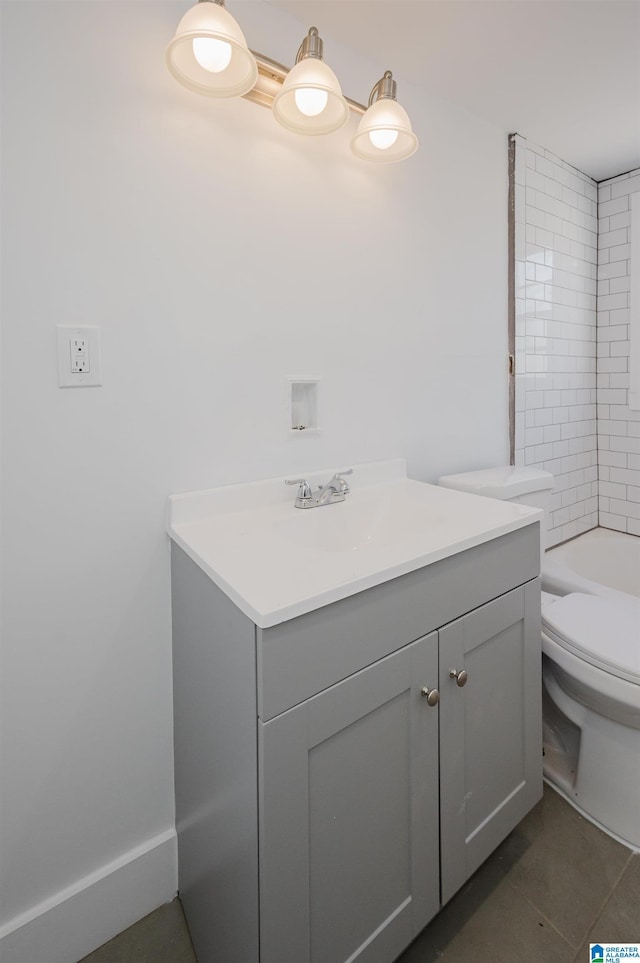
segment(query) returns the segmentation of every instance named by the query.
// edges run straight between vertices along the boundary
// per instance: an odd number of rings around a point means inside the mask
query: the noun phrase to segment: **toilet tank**
[[[493,468],[443,476],[437,480],[439,485],[461,491],[507,501],[520,503],[528,506],[543,509],[545,513],[545,521],[541,528],[541,549],[543,554],[546,547],[546,536],[548,527],[550,499],[554,482],[553,475],[544,470],[510,466],[502,466]]]

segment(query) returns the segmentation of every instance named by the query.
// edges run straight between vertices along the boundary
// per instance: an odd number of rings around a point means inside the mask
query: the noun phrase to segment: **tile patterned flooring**
[[[396,963],[474,963],[481,960],[498,963],[589,963],[588,942],[613,943],[640,942],[640,859],[582,817],[550,788],[546,787],[543,799],[402,955]],[[178,899],[151,914],[84,959],[81,963],[197,963]],[[206,963],[247,963],[220,959]]]

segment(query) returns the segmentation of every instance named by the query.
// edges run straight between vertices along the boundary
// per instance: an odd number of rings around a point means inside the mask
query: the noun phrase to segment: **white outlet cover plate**
[[[79,326],[57,325],[58,381],[59,387],[86,387],[102,385],[101,347],[99,326]],[[77,338],[87,340],[89,348],[89,370],[84,372],[71,372],[71,342]]]

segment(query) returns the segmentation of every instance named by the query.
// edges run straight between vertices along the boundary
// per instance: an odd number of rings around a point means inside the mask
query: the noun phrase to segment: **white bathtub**
[[[564,595],[574,592],[610,597],[615,597],[622,593],[626,595],[640,596],[640,537],[601,528],[596,528],[568,542],[546,551],[542,565],[542,587],[544,591],[558,595]]]

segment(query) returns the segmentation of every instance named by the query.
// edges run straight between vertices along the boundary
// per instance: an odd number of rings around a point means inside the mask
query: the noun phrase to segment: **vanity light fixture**
[[[169,70],[179,82],[193,91],[214,97],[229,97],[242,96],[254,87],[258,78],[258,68],[254,57],[237,22],[225,9],[223,0],[200,0],[181,19],[175,34],[166,51],[166,60]]]
[[[370,95],[368,109],[360,121],[356,134],[351,144],[353,152],[360,158],[380,163],[384,163],[402,160],[412,155],[418,149],[418,139],[412,129],[409,117],[403,107],[396,102],[397,86],[391,71],[386,71],[383,76],[373,88]]]
[[[297,133],[316,135],[329,133],[345,125],[349,117],[349,106],[342,93],[338,79],[331,69],[323,60],[323,42],[316,27],[311,27],[298,50],[295,66],[290,70],[273,102],[273,112],[276,119],[282,126]]]
[[[297,53],[295,66],[289,69],[265,56],[251,51],[239,26],[224,6],[224,0],[199,0],[182,18],[166,52],[166,63],[174,78],[192,91],[214,97],[242,97],[272,109],[277,122],[293,132],[310,135],[327,134],[347,124],[350,110],[362,116],[351,146],[354,153],[362,159],[382,163],[404,160],[417,150],[418,141],[406,112],[396,101],[396,86],[391,71],[387,71],[371,91],[368,107],[343,96],[337,77],[323,59],[323,43],[315,27],[310,28]]]

